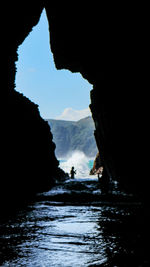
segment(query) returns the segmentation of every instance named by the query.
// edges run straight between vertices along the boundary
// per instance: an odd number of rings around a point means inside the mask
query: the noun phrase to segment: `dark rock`
[[[141,32],[140,28],[138,24],[139,20],[136,15],[133,4],[125,7],[121,5],[119,13],[118,8],[115,4],[109,6],[103,2],[91,4],[90,2],[82,5],[74,5],[62,2],[58,5],[57,1],[51,3],[46,0],[46,9],[50,27],[51,47],[57,69],[65,68],[75,72],[80,72],[89,82],[93,84],[93,89],[91,92],[91,104],[90,106],[96,129],[95,136],[98,148],[101,154],[101,160],[102,160],[108,176],[118,181],[121,187],[132,192],[133,191],[143,195],[148,185],[148,180],[144,178],[144,182],[141,186],[141,179],[144,170],[141,164],[141,158],[139,155],[139,149],[142,146],[137,145],[141,139],[143,123],[142,118],[144,119],[146,112],[139,107],[141,100],[142,73],[139,67],[140,61],[142,65],[142,58],[140,54],[142,39],[139,39]],[[104,74],[104,65],[106,70],[106,63],[110,72]],[[136,27],[134,21],[138,22]]]
[[[103,168],[102,163],[101,161],[99,152],[98,152],[93,163],[93,166],[91,170],[90,171],[91,176],[92,175],[97,174],[98,170],[101,168]]]
[[[35,194],[35,193],[49,190],[54,183],[56,178],[58,179],[61,175],[65,175],[62,170],[61,173],[58,167],[59,163],[55,156],[55,145],[52,140],[52,135],[48,123],[41,118],[39,113],[38,106],[33,103],[28,99],[18,92],[12,91],[9,95],[8,102],[9,117],[7,121],[10,130],[7,133],[7,160],[1,181],[0,197],[4,204],[11,199],[11,203],[27,199]]]
[[[144,174],[143,165],[141,162],[143,155],[139,150],[143,145],[142,132],[145,137],[144,123],[147,112],[141,108],[142,98],[143,94],[140,89],[144,87],[144,81],[141,66],[145,65],[143,61],[145,48],[144,50],[141,44],[144,37],[144,29],[139,22],[139,12],[135,12],[135,5],[130,4],[130,6],[122,4],[118,5],[101,2],[94,3],[88,2],[81,4],[66,3],[63,1],[50,1],[42,0],[37,2],[23,0],[19,6],[17,1],[10,2],[3,10],[6,10],[5,16],[6,36],[4,39],[5,49],[2,51],[4,55],[8,55],[7,68],[3,67],[4,73],[8,77],[7,96],[9,103],[8,116],[4,116],[5,124],[1,126],[5,131],[3,143],[7,146],[7,157],[3,156],[2,166],[5,170],[4,174],[1,179],[1,192],[5,192],[9,187],[9,193],[16,188],[15,192],[21,193],[24,188],[24,192],[40,190],[43,190],[49,178],[53,177],[58,165],[54,155],[54,146],[49,130],[48,124],[40,118],[37,107],[26,99],[14,92],[15,85],[14,84],[16,70],[15,65],[17,58],[17,51],[18,47],[24,40],[31,30],[33,26],[37,24],[43,9],[45,6],[50,27],[51,43],[51,47],[54,57],[55,64],[58,69],[68,69],[73,72],[80,72],[89,82],[93,84],[93,89],[91,93],[91,109],[96,128],[95,135],[98,148],[101,154],[101,159],[107,173],[110,177],[119,181],[121,186],[130,191],[134,191],[138,194],[147,195],[148,191],[148,180]],[[104,70],[109,69],[109,71],[104,76]],[[142,176],[145,181],[140,182]],[[7,103],[7,99],[4,99],[4,103]],[[23,175],[27,180],[22,179]]]

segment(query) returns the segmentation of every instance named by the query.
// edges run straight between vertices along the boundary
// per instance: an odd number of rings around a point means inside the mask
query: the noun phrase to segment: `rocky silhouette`
[[[107,246],[107,256],[111,259],[108,264],[103,262],[99,265],[108,266],[132,266],[137,263],[141,266],[149,266],[148,236],[149,232],[149,181],[146,158],[147,154],[144,149],[148,147],[147,129],[149,118],[147,84],[148,40],[148,22],[147,7],[133,3],[97,1],[86,1],[74,2],[42,0],[36,1],[19,1],[6,1],[2,3],[1,13],[4,13],[4,19],[1,29],[1,42],[3,46],[1,51],[4,61],[1,65],[1,85],[1,102],[4,107],[2,117],[1,130],[2,134],[1,143],[0,212],[2,208],[8,215],[14,206],[15,207],[26,201],[37,192],[49,190],[55,179],[61,171],[58,166],[58,162],[55,156],[55,148],[49,126],[40,116],[36,105],[20,94],[15,91],[15,84],[16,62],[18,58],[17,51],[19,47],[38,22],[43,8],[45,8],[49,25],[50,37],[50,45],[53,55],[56,69],[66,69],[72,72],[78,72],[91,83],[93,88],[91,92],[91,110],[95,125],[95,138],[106,176],[110,179],[117,180],[120,187],[131,196],[136,194],[136,200],[130,214],[126,208],[132,206],[129,198],[124,212],[121,207],[116,213],[112,206],[111,220],[103,220],[104,228],[96,227],[100,232],[94,242],[97,256],[98,249],[97,243],[101,241],[104,234]],[[28,232],[25,231],[25,235],[21,235],[19,226],[19,237],[23,239],[29,237]],[[9,224],[6,230],[5,243],[8,237],[8,231],[12,232]],[[101,209],[99,213],[100,227],[103,218]],[[114,216],[118,216],[117,223],[113,223]],[[84,231],[84,242],[90,243],[91,237],[87,242]],[[22,248],[17,239],[18,251]],[[92,253],[90,245],[87,253]],[[43,230],[42,226],[36,237]],[[39,250],[36,239],[35,247]],[[134,208],[140,206],[139,212]],[[26,226],[31,226],[31,220]],[[25,242],[25,245],[29,243],[29,239]],[[25,253],[29,252],[25,246]],[[8,247],[7,254],[11,254]],[[106,206],[105,213],[109,211]],[[2,237],[4,228],[2,224]],[[133,218],[128,215],[133,213]],[[37,228],[30,227],[33,231]],[[118,242],[115,247],[113,242]],[[142,257],[137,262],[138,256]],[[6,92],[3,97],[2,91]],[[120,208],[123,203],[119,202]],[[16,235],[14,231],[13,240]],[[1,248],[5,247],[3,242]],[[137,219],[134,213],[138,214]],[[35,239],[35,232],[32,233]],[[43,249],[43,242],[40,248]],[[45,221],[47,216],[46,212]]]
[[[100,156],[99,152],[98,152],[95,158],[92,169],[90,170],[90,174],[93,175],[97,173],[99,169],[103,167]]]
[[[7,122],[7,127],[3,127],[9,135],[4,143],[8,146],[7,158],[4,157],[3,167],[7,162],[7,176],[4,185],[7,179],[7,186],[11,188],[12,176],[15,182],[16,173],[25,172],[32,175],[30,182],[33,180],[36,181],[36,172],[41,173],[49,168],[50,176],[57,165],[54,154],[53,144],[50,135],[47,130],[48,126],[35,114],[37,109],[34,105],[25,105],[28,101],[22,98],[14,92],[15,88],[15,77],[18,46],[22,43],[32,29],[38,22],[43,8],[46,10],[49,26],[50,24],[51,48],[55,63],[57,69],[67,69],[73,72],[80,72],[93,86],[91,93],[91,104],[90,106],[95,124],[95,135],[97,146],[107,173],[112,179],[117,179],[120,184],[120,186],[131,192],[135,192],[144,198],[147,194],[148,182],[144,175],[144,183],[141,183],[141,178],[143,174],[143,168],[139,151],[142,131],[143,119],[146,113],[143,109],[138,107],[141,102],[140,88],[141,88],[140,80],[142,73],[138,67],[143,57],[137,56],[141,50],[140,41],[140,27],[134,25],[134,21],[139,21],[135,14],[133,6],[120,8],[120,12],[116,12],[117,8],[114,3],[108,7],[105,3],[95,4],[87,3],[73,6],[63,2],[42,0],[35,3],[34,1],[22,1],[19,8],[16,0],[12,2],[6,8],[7,11],[5,17],[7,24],[4,55],[7,55],[7,68],[2,68],[8,79],[7,88],[7,98],[11,104],[8,108],[9,119],[5,118]],[[38,138],[34,134],[37,128],[41,128],[40,132],[41,134],[38,153],[35,147],[35,139]],[[28,149],[28,157],[32,157],[33,162],[38,158],[37,164],[25,164]],[[19,127],[21,111],[26,126],[25,133],[23,130],[23,126]],[[49,164],[49,156],[50,154],[56,164]],[[104,70],[109,63],[109,72],[104,74]],[[41,166],[41,171],[37,172],[37,167]],[[17,188],[22,188],[21,184],[17,183]],[[31,119],[27,120],[26,114],[28,114]],[[45,157],[45,164],[38,162],[43,162],[43,157]],[[17,99],[18,106],[17,108],[15,99]],[[26,136],[31,141],[26,141]],[[3,189],[3,178],[1,182]],[[19,161],[15,160],[16,156]],[[11,114],[16,116],[11,117]],[[19,129],[21,132],[19,136]],[[43,147],[44,142],[45,151]]]

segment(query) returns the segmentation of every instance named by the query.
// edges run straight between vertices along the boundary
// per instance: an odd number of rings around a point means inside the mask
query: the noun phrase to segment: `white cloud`
[[[91,113],[89,108],[81,110],[75,110],[71,108],[67,108],[62,112],[63,113],[55,118],[55,119],[60,120],[76,121],[80,120],[81,119],[86,117],[91,116]]]

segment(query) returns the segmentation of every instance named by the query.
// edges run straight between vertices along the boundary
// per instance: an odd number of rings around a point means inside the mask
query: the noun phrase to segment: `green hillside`
[[[97,153],[97,148],[94,136],[94,129],[95,129],[93,120],[90,116],[80,120],[76,122],[72,121],[57,120],[49,119],[47,120],[51,128],[51,131],[53,135],[53,139],[56,145],[56,155],[59,159],[64,157],[70,152],[77,150],[84,152],[86,156],[90,157],[94,157]]]

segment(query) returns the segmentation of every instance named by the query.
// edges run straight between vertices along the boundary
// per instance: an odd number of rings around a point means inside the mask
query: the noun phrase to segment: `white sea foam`
[[[71,167],[74,166],[76,171],[76,173],[75,177],[78,178],[93,178],[89,175],[90,169],[88,165],[89,163],[89,158],[81,151],[75,151],[71,153],[70,153],[66,156],[66,160],[60,161],[60,168],[62,168],[65,172],[70,173]]]

